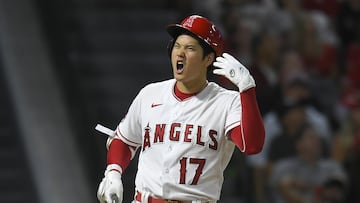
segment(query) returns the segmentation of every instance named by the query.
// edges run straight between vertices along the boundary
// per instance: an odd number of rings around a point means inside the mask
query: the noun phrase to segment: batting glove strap
[[[239,88],[240,93],[246,90],[256,86],[255,81],[246,67],[242,65],[239,61],[229,54],[225,53],[221,56],[216,58],[216,60],[213,64],[214,66],[218,68],[213,71],[214,74],[225,76],[227,78]]]
[[[118,172],[120,175],[121,177],[122,172],[122,168],[117,164],[109,164],[106,169],[104,173],[105,178],[109,172],[114,171]]]

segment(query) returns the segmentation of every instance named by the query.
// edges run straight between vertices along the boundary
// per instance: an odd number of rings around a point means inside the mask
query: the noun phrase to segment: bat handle
[[[111,194],[111,203],[120,203],[116,194]]]

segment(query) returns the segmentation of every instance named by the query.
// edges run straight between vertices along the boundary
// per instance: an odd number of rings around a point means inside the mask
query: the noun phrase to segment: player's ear
[[[215,54],[212,52],[206,56],[206,61],[207,59],[208,66],[212,65],[213,61],[214,63],[215,58]]]
[[[211,61],[211,63],[214,62],[215,58],[215,53],[211,52],[213,53],[210,53],[208,57],[209,57],[209,61]]]

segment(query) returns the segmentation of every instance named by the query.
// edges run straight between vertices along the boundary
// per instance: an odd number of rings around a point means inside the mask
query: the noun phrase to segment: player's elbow
[[[264,130],[260,130],[257,134],[256,137],[257,137],[256,141],[251,144],[252,145],[247,146],[247,147],[244,152],[247,155],[252,155],[260,153],[262,151],[264,144],[265,135],[265,131]]]
[[[263,146],[252,146],[254,147],[250,147],[246,150],[243,152],[247,155],[252,155],[260,153],[262,150]]]

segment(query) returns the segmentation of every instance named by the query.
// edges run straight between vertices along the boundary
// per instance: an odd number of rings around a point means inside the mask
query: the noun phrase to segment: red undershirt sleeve
[[[240,150],[246,154],[255,154],[259,153],[262,149],[264,143],[265,135],[265,131],[262,119],[256,98],[255,88],[251,88],[241,93],[240,92],[240,97],[242,108],[242,114],[241,125],[236,127],[230,131],[230,138],[236,145]]]
[[[129,164],[132,158],[132,153],[130,149],[131,146],[128,145],[121,140],[119,139],[113,139],[109,147],[109,149],[107,155],[107,165],[112,164],[117,164],[121,167],[123,172],[124,172],[127,167]]]

